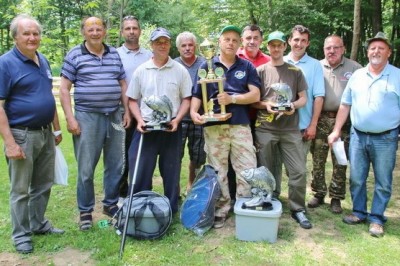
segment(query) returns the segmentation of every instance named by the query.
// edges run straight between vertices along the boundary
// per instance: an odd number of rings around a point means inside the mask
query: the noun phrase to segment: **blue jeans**
[[[350,191],[353,203],[353,214],[362,219],[368,219],[370,223],[375,223],[383,225],[388,219],[383,215],[391,196],[392,188],[392,175],[396,160],[396,153],[398,145],[398,129],[392,129],[389,133],[381,135],[367,135],[352,128],[351,131],[349,152],[350,166]],[[367,179],[371,162],[372,164],[375,180],[375,185],[370,214],[367,210]]]
[[[73,137],[75,154],[78,166],[77,195],[78,208],[80,212],[92,212],[95,204],[94,181],[94,174],[95,168],[103,150],[103,162],[104,166],[103,181],[104,198],[103,201],[104,206],[111,206],[117,204],[119,197],[119,184],[124,170],[125,134],[125,130],[122,125],[120,112],[117,109],[115,112],[107,114],[75,111],[75,116],[81,128],[81,135]]]

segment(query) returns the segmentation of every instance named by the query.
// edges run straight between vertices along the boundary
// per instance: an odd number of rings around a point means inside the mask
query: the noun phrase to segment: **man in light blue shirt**
[[[398,127],[400,123],[400,70],[388,63],[392,50],[390,42],[383,33],[379,32],[375,37],[367,40],[367,55],[370,62],[367,66],[356,71],[351,77],[344,91],[333,131],[328,138],[328,142],[331,146],[340,136],[342,128],[349,114],[352,122],[349,152],[350,166],[350,189],[353,205],[352,214],[344,217],[343,222],[353,225],[363,223],[367,221],[370,223],[369,232],[372,236],[379,237],[383,236],[384,232],[383,226],[387,219],[383,214],[391,197],[393,172],[396,162],[396,153],[398,146]],[[373,167],[375,182],[374,191],[370,213],[367,209],[367,180],[371,162]]]
[[[322,109],[325,92],[323,73],[321,65],[319,61],[309,56],[306,52],[306,50],[310,43],[310,33],[309,29],[301,25],[296,25],[292,30],[288,42],[291,48],[291,52],[284,57],[284,61],[294,65],[300,68],[305,76],[308,87],[307,94],[307,103],[304,107],[299,109],[299,116],[300,118],[299,127],[303,135],[305,156],[306,157],[310,146],[311,140],[315,138],[317,122]]]
[[[134,72],[138,66],[147,61],[151,58],[153,54],[151,51],[140,46],[139,40],[141,35],[141,30],[139,20],[134,16],[129,15],[124,17],[122,23],[120,31],[122,36],[125,40],[121,47],[117,48],[117,51],[122,61],[126,76],[126,83],[129,85]],[[134,118],[131,126],[125,129],[125,166],[123,176],[122,176],[119,189],[120,197],[125,198],[128,194],[128,177],[129,167],[128,163],[129,159],[128,154],[128,150],[132,140],[133,132],[136,126]],[[121,104],[121,111],[123,116],[125,110]]]

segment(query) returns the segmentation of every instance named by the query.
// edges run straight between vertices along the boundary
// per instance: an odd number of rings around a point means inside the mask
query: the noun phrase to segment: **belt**
[[[394,129],[392,129],[385,131],[377,133],[371,132],[366,132],[360,131],[355,128],[354,128],[357,133],[359,133],[367,135],[375,136],[379,136],[387,134],[388,134]]]
[[[331,111],[322,111],[321,114],[322,115],[326,116],[330,118],[336,118],[337,112]]]
[[[51,126],[50,125],[46,125],[44,126],[34,127],[18,126],[10,126],[10,128],[18,129],[22,130],[33,131],[37,131],[42,130],[42,131],[47,129]]]

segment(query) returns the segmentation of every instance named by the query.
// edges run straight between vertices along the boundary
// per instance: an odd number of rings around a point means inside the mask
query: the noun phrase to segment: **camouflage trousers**
[[[314,197],[323,198],[327,195],[327,183],[325,177],[325,169],[327,158],[329,151],[329,146],[327,140],[327,138],[332,131],[335,123],[335,117],[330,117],[322,112],[318,122],[316,137],[312,142],[310,150],[313,158],[313,164],[311,188],[314,193],[315,191]],[[347,166],[339,165],[332,150],[330,151],[333,165],[333,171],[331,181],[329,187],[329,197],[337,199],[345,199],[346,187],[346,172]],[[349,134],[351,125],[349,121],[347,121],[342,128],[341,139],[344,141],[346,154],[348,157],[349,140],[350,136]]]
[[[208,163],[213,166],[218,173],[218,180],[221,190],[221,195],[217,202],[215,216],[220,217],[226,217],[230,209],[230,203],[231,199],[229,191],[227,172],[228,172],[228,161],[229,155],[234,170],[236,174],[236,198],[250,196],[250,186],[244,179],[241,174],[242,171],[248,169],[257,167],[255,149],[253,144],[253,140],[250,128],[248,125],[216,125],[214,126],[204,127],[205,149],[207,156]]]

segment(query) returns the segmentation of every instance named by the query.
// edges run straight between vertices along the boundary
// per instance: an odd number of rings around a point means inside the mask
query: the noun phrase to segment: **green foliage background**
[[[0,54],[9,50],[13,44],[8,34],[9,23],[16,14],[27,13],[37,18],[44,25],[44,33],[41,50],[49,59],[56,74],[61,65],[65,53],[75,45],[83,41],[79,30],[81,19],[86,16],[96,15],[102,17],[107,22],[108,28],[107,43],[114,46],[119,46],[122,41],[119,33],[120,21],[124,15],[134,15],[139,18],[145,32],[157,26],[166,27],[175,37],[180,32],[187,30],[193,32],[198,36],[200,41],[206,37],[216,38],[220,30],[227,24],[232,24],[242,27],[248,24],[257,23],[264,29],[265,35],[274,30],[280,30],[288,34],[295,24],[303,24],[312,31],[311,44],[308,50],[310,55],[319,59],[323,58],[322,46],[325,37],[330,34],[337,34],[343,37],[348,55],[351,51],[353,19],[353,0],[179,0],[81,0],[77,1],[69,0],[0,0]],[[361,12],[361,27],[360,46],[357,60],[362,64],[367,63],[362,45],[366,39],[374,35],[377,29],[385,31],[394,43],[394,50],[392,60],[393,65],[399,65],[400,56],[396,53],[400,35],[399,22],[400,18],[399,13],[400,0],[370,0],[362,1]],[[375,6],[380,6],[382,11],[380,15],[382,17],[377,26],[374,20],[380,11]],[[178,55],[174,47],[171,52],[172,58]],[[142,40],[145,47],[148,39],[144,37]]]

